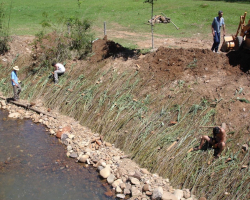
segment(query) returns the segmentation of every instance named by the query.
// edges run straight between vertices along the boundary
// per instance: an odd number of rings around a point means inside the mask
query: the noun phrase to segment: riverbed
[[[80,163],[76,163],[75,160],[67,157],[65,146],[61,144],[55,136],[51,136],[46,130],[45,126],[38,124],[34,124],[32,120],[22,119],[16,119],[8,118],[8,112],[0,109],[0,195],[0,200],[14,200],[18,199],[23,200],[76,200],[85,199],[83,200],[116,199],[112,196],[108,196],[107,194],[112,194],[110,191],[110,186],[106,185],[106,180],[102,180],[94,168],[85,165]]]

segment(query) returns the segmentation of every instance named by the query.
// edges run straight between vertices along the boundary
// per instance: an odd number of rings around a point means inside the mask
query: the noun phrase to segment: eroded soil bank
[[[34,78],[26,77],[26,74],[20,74],[20,78],[25,78],[29,79],[23,95],[28,99],[33,98],[36,108],[44,111],[45,115],[39,115],[26,111],[21,115],[15,107],[9,109],[11,113],[18,113],[16,117],[28,117],[47,126],[52,135],[58,135],[62,142],[67,145],[67,155],[79,161],[93,164],[114,188],[119,198],[124,198],[127,193],[132,199],[177,198],[195,199],[194,195],[190,197],[190,190],[199,197],[205,196],[211,199],[235,199],[249,196],[249,183],[246,178],[244,183],[240,182],[249,168],[249,156],[248,146],[250,130],[248,120],[250,114],[249,69],[249,51],[216,54],[205,48],[186,48],[167,48],[161,47],[157,50],[146,55],[138,54],[104,38],[93,44],[96,53],[87,61],[71,60],[67,61],[67,74],[61,78],[60,86],[55,86],[42,74],[33,74]],[[212,130],[200,128],[203,126],[213,126],[227,123],[226,131],[228,135],[227,148],[219,160],[213,161],[212,151],[194,152],[188,150],[198,144],[201,135],[210,134]],[[2,66],[9,71],[13,60],[21,67],[35,65],[33,58],[32,42],[27,38],[18,38],[17,42],[13,40],[13,47],[8,54],[2,57]],[[8,81],[6,77],[1,80],[4,95],[11,95],[11,90],[7,88]],[[134,161],[138,162],[152,171],[161,173],[164,177],[149,173],[146,169],[138,167]],[[77,113],[76,120],[60,115],[60,111],[69,115]],[[173,190],[172,184],[184,190]],[[90,104],[86,99],[94,96],[93,100]],[[22,103],[30,105],[30,101],[24,101]],[[96,88],[100,89],[91,96]],[[131,74],[135,75],[131,78],[126,77]],[[58,117],[56,119],[45,114]],[[89,128],[79,125],[86,124]],[[36,86],[38,90],[31,90]],[[122,151],[114,147],[121,147]],[[34,92],[36,97],[31,97]]]

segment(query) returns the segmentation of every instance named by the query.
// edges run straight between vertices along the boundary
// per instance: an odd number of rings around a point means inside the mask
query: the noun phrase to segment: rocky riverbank
[[[66,146],[67,152],[67,156],[73,158],[78,162],[85,163],[87,168],[89,164],[97,169],[101,177],[107,180],[107,183],[111,185],[113,189],[113,191],[108,192],[107,195],[114,195],[118,198],[123,199],[128,199],[149,200],[147,199],[158,200],[196,200],[197,198],[193,195],[191,193],[189,189],[174,189],[171,185],[168,179],[164,179],[156,174],[151,174],[146,168],[141,168],[125,154],[121,150],[117,149],[114,145],[104,141],[102,136],[97,133],[94,133],[89,129],[80,125],[77,121],[69,117],[60,115],[56,112],[44,107],[42,102],[29,103],[23,100],[17,102],[23,105],[28,105],[24,108],[10,103],[5,100],[0,100],[0,108],[8,110],[10,118],[31,119],[36,123],[44,124],[47,128],[46,130],[49,134],[54,135]],[[38,112],[30,110],[31,107]],[[202,196],[200,199],[205,200]]]

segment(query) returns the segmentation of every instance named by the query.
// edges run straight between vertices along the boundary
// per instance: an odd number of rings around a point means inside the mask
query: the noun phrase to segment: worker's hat
[[[14,69],[13,70],[19,71],[19,67],[17,66],[16,66],[12,68]]]

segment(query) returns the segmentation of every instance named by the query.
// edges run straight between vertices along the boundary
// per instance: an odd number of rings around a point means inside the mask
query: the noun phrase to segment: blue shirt
[[[222,16],[219,20],[219,16],[217,17],[215,17],[212,23],[212,26],[215,32],[220,33],[220,29],[222,25],[225,25],[224,20],[224,19]]]
[[[11,72],[11,76],[12,85],[15,85],[16,82],[18,85],[18,78],[16,72],[14,70]],[[12,78],[15,82],[15,84],[12,80]]]

